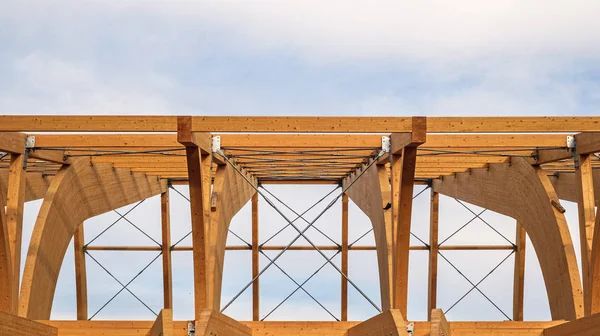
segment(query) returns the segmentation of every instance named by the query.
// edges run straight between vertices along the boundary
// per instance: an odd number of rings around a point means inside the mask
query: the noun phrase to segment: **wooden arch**
[[[158,194],[166,190],[166,183],[155,177],[149,177],[142,173],[133,173],[129,169],[115,168],[110,164],[91,164],[89,159],[72,160],[72,165],[64,165],[52,180],[40,209],[32,235],[22,281],[19,305],[19,315],[32,319],[49,319],[56,285],[59,273],[66,250],[77,227],[85,220],[103,213]]]
[[[392,210],[389,206],[387,210],[383,210],[391,199],[391,191],[386,167],[373,165],[345,192],[348,196],[370,219],[373,229],[375,239],[380,283],[380,288],[382,307],[384,311],[391,309],[391,305],[393,298],[393,255],[392,214]],[[346,183],[352,180],[348,179]]]
[[[583,316],[583,298],[578,267],[572,242],[564,215],[551,203],[558,204],[559,200],[549,179],[539,168],[534,168],[522,158],[512,158],[511,163],[490,164],[488,168],[480,168],[434,180],[433,191],[468,202],[514,218],[525,227],[538,257],[546,286],[552,318],[556,320],[562,319],[573,320]]]
[[[212,205],[210,224],[207,229],[207,238],[206,242],[207,254],[207,285],[209,302],[209,306],[214,310],[220,310],[220,305],[223,269],[228,231],[232,219],[239,211],[252,197],[256,191],[230,165],[218,165],[213,184],[213,193],[212,197],[215,201]]]

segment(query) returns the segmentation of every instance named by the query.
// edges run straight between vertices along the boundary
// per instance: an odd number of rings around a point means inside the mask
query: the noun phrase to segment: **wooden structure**
[[[195,314],[195,335],[409,335],[434,335],[596,335],[588,330],[600,330],[600,224],[595,208],[600,198],[600,159],[600,117],[212,117],[128,116],[0,116],[0,335],[18,335],[19,329],[42,335],[189,335],[190,322],[172,320],[172,280],[169,211],[168,184],[189,184],[190,191],[193,245],[179,248],[193,250]],[[342,245],[315,247],[321,250],[340,250],[342,257],[341,322],[260,322],[258,282],[253,282],[253,322],[239,322],[220,313],[222,276],[226,239],[231,218],[250,200],[253,205],[252,229],[253,237],[251,245],[230,248],[252,250],[252,276],[258,279],[258,188],[259,184],[339,184],[343,189]],[[156,321],[88,321],[86,272],[83,223],[86,219],[155,195],[161,195],[163,240],[161,246],[120,248],[126,250],[155,250],[163,252],[164,309]],[[515,249],[514,304],[512,322],[449,322],[436,307],[438,251],[445,249]],[[347,322],[348,251],[357,248],[348,244],[348,200],[352,200],[371,220],[375,239],[381,296],[381,314],[363,322]],[[517,219],[515,246],[441,246],[437,243],[439,194],[450,196]],[[414,184],[426,184],[432,187],[428,294],[429,322],[406,322],[408,286],[409,245]],[[524,255],[526,234],[537,252],[547,292],[553,321],[523,322]],[[60,267],[71,238],[75,243],[78,321],[49,321]],[[20,255],[24,202],[43,198],[27,255]],[[570,237],[560,200],[578,202],[580,237]],[[581,239],[582,267],[577,264],[572,239]],[[296,248],[272,246],[268,248],[283,251]],[[26,262],[20,283],[20,261]],[[109,246],[95,249],[116,249]]]

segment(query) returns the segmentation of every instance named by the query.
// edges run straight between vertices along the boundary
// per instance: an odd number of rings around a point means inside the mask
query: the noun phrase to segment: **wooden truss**
[[[189,321],[172,321],[172,290],[171,253],[175,250],[193,250],[194,264],[195,335],[407,335],[407,306],[409,249],[411,217],[414,184],[425,184],[431,187],[431,231],[429,251],[429,321],[411,323],[415,335],[593,335],[600,327],[600,229],[596,208],[600,194],[600,117],[182,117],[160,116],[0,116],[0,325],[0,335],[188,335]],[[321,250],[341,250],[343,275],[348,273],[348,251],[354,249],[376,249],[379,272],[382,313],[364,322],[346,322],[348,281],[342,280],[341,322],[261,322],[258,307],[259,294],[257,282],[253,285],[253,322],[238,322],[220,313],[223,266],[229,223],[242,206],[252,199],[252,244],[228,248],[252,250],[253,277],[258,277],[258,185],[267,184],[339,184],[343,189],[342,246],[318,246]],[[88,321],[83,222],[91,217],[161,194],[163,240],[159,247],[92,247],[98,250],[155,250],[163,252],[164,308],[156,321]],[[448,322],[436,305],[438,251],[445,249],[515,249],[514,304],[512,322]],[[437,243],[439,194],[474,204],[517,219],[516,246],[441,246]],[[529,236],[542,270],[553,322],[523,322],[525,234]],[[58,276],[67,247],[73,237],[75,244],[78,321],[49,321]],[[173,184],[189,184],[193,246],[171,248],[169,216],[169,186]],[[371,220],[376,247],[352,247],[348,241],[348,200],[352,200]],[[24,202],[43,198],[26,257],[20,255]],[[580,271],[560,200],[578,203],[582,260]],[[272,250],[301,249],[305,247],[269,246]],[[26,261],[21,283],[20,267],[22,258]]]

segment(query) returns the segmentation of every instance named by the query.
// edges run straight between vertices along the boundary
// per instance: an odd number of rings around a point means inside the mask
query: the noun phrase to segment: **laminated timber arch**
[[[532,167],[525,159],[516,157],[511,159],[510,163],[490,164],[488,168],[480,168],[434,180],[433,191],[468,202],[514,218],[525,227],[538,257],[546,286],[552,318],[556,320],[561,319],[574,320],[583,316],[583,298],[578,267],[573,246],[564,215],[551,204],[559,201],[548,177],[538,168]]]
[[[155,177],[149,177],[142,173],[133,173],[129,169],[115,168],[110,164],[91,164],[88,158],[72,160],[72,165],[64,165],[53,179],[48,189],[35,224],[27,257],[22,281],[19,304],[19,315],[32,319],[49,319],[57,280],[64,256],[69,243],[77,227],[86,219],[126,205],[161,193],[166,190],[166,183]]]
[[[207,245],[207,285],[208,289],[210,306],[215,310],[220,309],[223,270],[226,246],[226,242],[230,224],[232,219],[239,211],[252,197],[256,191],[229,165],[218,165],[214,179],[212,198],[215,202],[212,205],[210,225],[207,229],[208,234]]]
[[[383,210],[391,199],[391,191],[386,167],[382,165],[372,166],[345,192],[348,196],[370,219],[373,229],[376,245],[382,307],[384,311],[391,309],[391,305],[393,298],[393,256],[392,209]]]

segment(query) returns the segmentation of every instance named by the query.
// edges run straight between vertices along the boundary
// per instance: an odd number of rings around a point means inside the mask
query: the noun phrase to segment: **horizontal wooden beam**
[[[590,154],[600,152],[600,133],[595,132],[593,133],[582,133],[575,135],[576,144],[577,150],[577,154],[581,155],[586,154]]]
[[[23,154],[25,150],[25,143],[26,135],[22,133],[14,132],[0,132],[0,152],[6,152],[16,154]]]
[[[411,131],[412,124],[410,117],[241,117],[195,116],[193,132],[243,132],[326,133],[386,133]],[[177,132],[177,117],[171,116],[0,116],[0,132],[59,132]],[[427,117],[428,133],[491,133],[572,132],[600,132],[600,118],[596,117]]]
[[[217,134],[212,135],[221,137],[221,147],[226,148],[254,148],[258,149],[305,148],[381,148],[381,135],[345,134]],[[172,149],[183,147],[178,141],[175,134],[35,134],[37,148],[152,148]],[[474,147],[505,148],[566,147],[566,134],[467,134],[463,135],[449,134],[429,134],[426,141],[420,148],[469,148]]]

